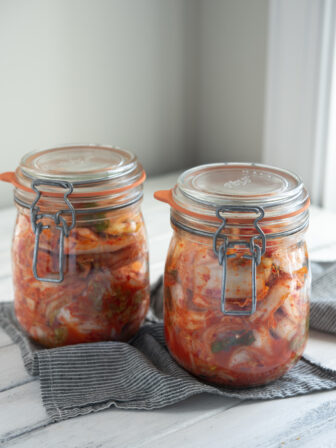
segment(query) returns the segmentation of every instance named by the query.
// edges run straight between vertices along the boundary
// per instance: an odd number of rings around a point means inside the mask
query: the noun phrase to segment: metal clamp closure
[[[213,250],[218,259],[219,263],[222,267],[221,305],[221,310],[225,315],[240,316],[248,316],[253,314],[256,309],[257,299],[256,276],[256,267],[261,263],[261,256],[265,253],[266,247],[266,237],[259,225],[259,221],[264,217],[264,211],[262,207],[254,206],[255,207],[241,206],[221,206],[216,209],[216,216],[223,221],[222,222],[215,233],[213,239]],[[252,273],[252,304],[250,310],[226,310],[226,297],[225,297],[227,278],[227,259],[230,258],[236,257],[236,254],[228,254],[228,249],[232,248],[235,246],[244,246],[250,249],[250,253],[242,256],[243,258],[251,260],[252,265],[251,269]],[[252,236],[249,241],[237,240],[229,241],[227,236],[221,235],[221,239],[224,240],[217,249],[217,243],[219,236],[225,227],[226,223],[226,218],[221,214],[227,212],[242,212],[255,213],[258,215],[253,224],[259,235]],[[261,247],[255,243],[256,239],[261,239]]]
[[[64,280],[64,237],[68,237],[70,232],[76,225],[76,212],[68,197],[73,192],[73,186],[70,182],[62,181],[53,181],[39,180],[37,179],[32,182],[32,188],[36,193],[36,197],[30,207],[31,220],[32,228],[35,234],[35,241],[33,257],[33,273],[35,278],[40,281],[60,283]],[[54,221],[56,229],[60,232],[59,243],[58,277],[40,277],[37,273],[37,265],[39,248],[40,236],[44,229],[48,229],[52,226],[48,225],[44,225],[40,220],[48,218]],[[66,190],[63,197],[72,217],[72,221],[70,227],[62,215],[65,210],[60,210],[53,214],[49,213],[40,213],[40,209],[37,204],[41,196],[41,192],[37,187],[41,185],[46,185],[64,188]]]

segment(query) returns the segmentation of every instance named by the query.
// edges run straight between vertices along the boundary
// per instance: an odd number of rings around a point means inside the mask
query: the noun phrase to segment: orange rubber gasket
[[[97,192],[77,193],[71,193],[68,197],[87,197],[106,196],[104,195],[119,193],[136,187],[140,185],[144,182],[146,178],[146,174],[144,170],[143,171],[141,177],[136,181],[131,184],[118,188],[111,190],[106,190]],[[31,193],[35,193],[33,189],[23,185],[18,182],[16,177],[15,172],[6,172],[0,174],[0,181],[11,183],[14,187]],[[43,197],[63,197],[63,193],[43,192]]]
[[[168,204],[174,209],[189,216],[202,220],[217,222],[222,222],[217,216],[213,216],[203,215],[189,210],[179,205],[174,201],[172,193],[172,189],[168,190],[160,190],[154,193],[154,198],[160,201]],[[275,219],[279,218],[283,219],[292,217],[297,215],[305,211],[309,207],[310,203],[310,199],[308,198],[305,203],[300,209],[290,213],[281,216],[265,217],[261,221],[271,221]],[[240,223],[242,220],[230,218],[232,219],[228,219],[228,222],[233,223]],[[254,219],[246,220],[247,224],[249,221],[253,224]]]

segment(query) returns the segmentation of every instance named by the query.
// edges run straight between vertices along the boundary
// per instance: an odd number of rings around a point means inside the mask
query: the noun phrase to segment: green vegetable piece
[[[90,203],[86,203],[84,204],[84,208],[93,208],[98,207],[98,203],[96,202],[92,202]]]
[[[94,230],[98,233],[104,232],[109,226],[109,221],[107,220],[99,220],[101,221],[97,221],[93,226]]]
[[[255,340],[255,338],[252,330],[250,330],[242,335],[239,339],[238,337],[237,344],[235,345],[243,345],[248,346],[252,344]]]
[[[94,210],[92,213],[88,212],[90,216],[91,223],[89,225],[94,231],[98,233],[103,232],[109,227],[109,219],[103,219],[106,218],[106,213],[102,212],[96,212],[95,214]],[[90,203],[86,203],[84,209],[87,209],[99,207],[99,204],[96,202],[92,202]],[[87,226],[87,224],[84,225]]]
[[[55,337],[55,341],[57,344],[61,344],[62,343],[66,340],[68,332],[66,327],[57,327],[54,331]]]
[[[223,346],[222,343],[223,341],[216,340],[216,341],[212,343],[211,348],[211,349],[213,353],[217,353],[223,350]]]
[[[237,345],[247,346],[252,344],[255,340],[252,329],[249,331],[244,333],[240,335],[238,334],[232,336],[228,336],[217,340],[212,343],[211,347],[212,353],[217,353],[221,351],[226,351],[230,350],[234,346],[239,346]]]
[[[177,280],[178,276],[178,271],[175,269],[170,269],[172,270],[168,271],[168,273],[173,279]]]

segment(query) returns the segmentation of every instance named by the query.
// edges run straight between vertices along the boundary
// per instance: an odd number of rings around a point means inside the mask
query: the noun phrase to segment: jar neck
[[[101,195],[86,197],[71,197],[71,193],[68,197],[68,199],[75,210],[90,213],[92,210],[96,212],[100,210],[104,211],[121,209],[140,202],[143,195],[143,185],[138,186],[117,194]],[[65,210],[69,208],[64,197],[52,197],[45,195],[42,193],[35,206],[38,206],[41,211],[52,211]],[[16,203],[22,207],[30,209],[37,198],[37,192],[29,192],[16,188],[14,192],[14,199]]]
[[[142,218],[141,208],[142,198],[136,202],[120,208],[89,208],[83,209],[75,208],[75,214],[76,226],[81,223],[97,222],[108,219],[117,219],[130,216],[134,217],[139,215],[141,220]],[[55,222],[50,217],[50,215],[55,215],[58,210],[49,208],[40,210],[42,216],[38,219],[45,224],[49,224],[54,228]],[[16,202],[16,206],[18,213],[26,216],[30,219],[32,219],[32,214],[31,209]],[[70,225],[72,218],[71,212],[64,209],[61,214],[62,218]]]
[[[180,229],[195,235],[213,238],[216,233],[221,226],[220,236],[231,239],[257,237],[264,233],[267,239],[279,238],[295,234],[299,232],[305,231],[308,226],[309,218],[309,212],[307,208],[303,212],[290,217],[280,218],[269,220],[260,219],[257,226],[255,221],[250,219],[245,219],[238,215],[227,220],[209,221],[203,220],[180,212],[172,208],[171,211],[171,219],[172,225]]]

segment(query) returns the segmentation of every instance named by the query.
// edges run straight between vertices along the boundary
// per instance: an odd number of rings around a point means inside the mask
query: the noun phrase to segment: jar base
[[[300,359],[303,351],[288,363],[285,365],[276,367],[267,373],[267,375],[258,373],[254,374],[251,373],[243,375],[242,374],[236,375],[241,377],[240,379],[236,379],[228,373],[221,373],[220,376],[211,375],[203,375],[195,373],[182,362],[175,357],[168,347],[168,350],[173,359],[185,370],[195,378],[209,385],[231,389],[250,389],[257,387],[265,386],[275,382],[286,374]]]

